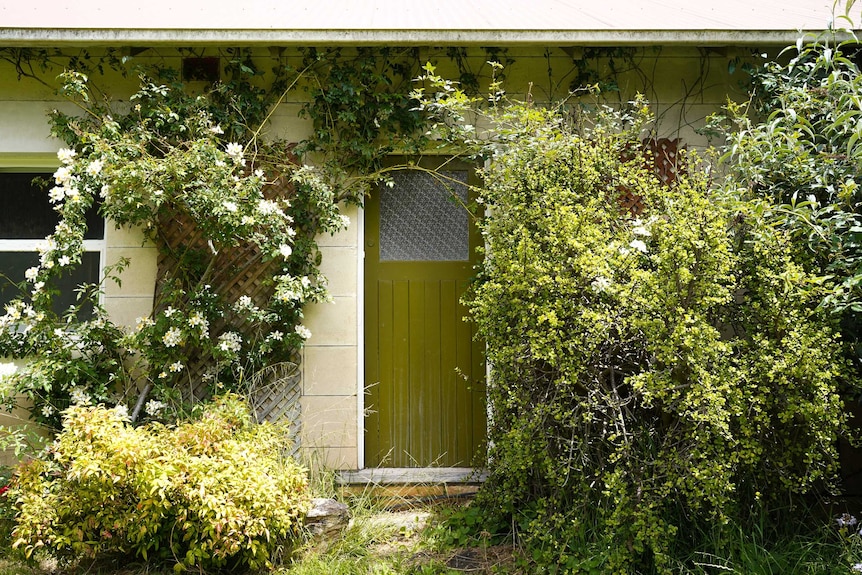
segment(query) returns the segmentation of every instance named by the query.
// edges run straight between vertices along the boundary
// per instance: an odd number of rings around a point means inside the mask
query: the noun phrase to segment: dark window
[[[37,245],[53,232],[60,218],[48,199],[48,190],[53,186],[52,173],[24,172],[0,172],[0,309],[21,294],[19,286],[25,281],[25,271],[39,264]],[[103,246],[105,225],[95,205],[87,214],[88,231],[85,235],[85,252],[79,265],[69,267],[63,275],[55,279],[51,287],[59,292],[54,301],[54,311],[61,314],[77,301],[76,289],[82,284],[99,283],[101,272],[101,254]],[[86,316],[92,311],[84,310]]]
[[[48,198],[48,191],[53,185],[51,174],[47,173],[20,172],[0,172],[0,235],[0,239],[42,239],[53,232],[59,217]],[[88,231],[85,235],[85,239],[96,239],[100,240],[104,238],[104,219],[99,216],[95,204],[87,213]]]

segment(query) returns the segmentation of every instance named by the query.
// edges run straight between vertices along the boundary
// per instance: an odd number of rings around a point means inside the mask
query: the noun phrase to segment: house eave
[[[444,30],[434,29],[412,30],[372,29],[362,30],[344,29],[322,30],[292,29],[111,29],[55,28],[0,28],[0,46],[12,47],[115,46],[127,45],[140,46],[310,46],[331,45],[335,46],[388,45],[414,46],[433,45],[474,46],[645,46],[653,45],[710,46],[784,46],[793,44],[803,32],[798,30]]]

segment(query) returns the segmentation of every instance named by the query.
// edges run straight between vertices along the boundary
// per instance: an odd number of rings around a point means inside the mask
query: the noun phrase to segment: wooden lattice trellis
[[[157,300],[162,302],[161,291],[178,268],[181,261],[200,256],[215,257],[210,277],[205,281],[228,302],[234,302],[243,295],[249,296],[256,306],[264,306],[275,290],[271,280],[277,262],[265,259],[259,248],[249,241],[229,248],[222,248],[216,255],[192,219],[182,214],[160,222],[158,239],[159,245]],[[301,394],[301,371],[299,367],[300,358],[298,353],[287,362],[263,370],[251,378],[250,389],[251,402],[259,420],[287,420],[291,422],[294,439],[298,441],[299,409],[299,398]],[[213,356],[203,350],[196,350],[196,354],[187,358],[185,379],[191,383],[181,390],[185,399],[194,401],[206,398],[213,364]],[[238,331],[246,339],[252,336],[250,323],[230,310],[227,317],[210,325],[210,337],[218,337],[229,324],[232,331]],[[268,199],[291,196],[292,186],[288,180],[282,178],[264,188],[264,196]]]
[[[666,186],[673,186],[684,169],[684,165],[679,162],[679,151],[685,147],[680,145],[680,139],[658,138],[660,139],[647,139],[642,142],[642,150],[644,154],[646,168],[654,172],[657,178]],[[646,207],[641,196],[625,186],[619,186],[617,190],[619,194],[617,200],[621,208],[636,218],[641,215]]]

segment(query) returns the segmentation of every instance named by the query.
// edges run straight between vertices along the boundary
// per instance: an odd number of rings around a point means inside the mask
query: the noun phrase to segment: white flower
[[[38,292],[42,290],[45,286],[45,282],[41,281],[34,283],[33,290],[34,292]]]
[[[67,166],[62,166],[56,170],[54,174],[55,183],[59,186],[65,186],[73,181],[73,176],[72,169]]]
[[[610,286],[612,282],[607,277],[599,276],[591,283],[591,287],[594,291],[599,292],[603,292],[607,290]]]
[[[129,421],[130,419],[129,412],[127,406],[121,404],[117,404],[113,409],[113,410],[119,419],[125,421]]]
[[[56,247],[56,244],[52,238],[48,237],[43,241],[39,242],[36,247],[36,250],[40,253],[44,253],[48,252],[52,250]]]
[[[275,330],[269,334],[267,338],[271,340],[280,341],[283,339],[283,334],[281,331]]]
[[[237,299],[237,306],[241,308],[247,308],[252,307],[253,303],[251,299],[248,295],[244,295]]]
[[[174,347],[177,345],[182,343],[182,334],[180,330],[176,328],[170,328],[165,334],[162,339],[162,340],[166,347]]]
[[[166,404],[158,400],[152,399],[147,402],[144,409],[147,414],[152,417],[159,415],[161,411],[165,409],[167,406]]]
[[[164,311],[163,313],[165,317],[171,317],[176,311],[172,306],[168,306]]]
[[[59,258],[57,263],[62,267],[69,265],[71,262],[70,256],[64,255]]]
[[[292,253],[292,249],[289,245],[285,244],[283,244],[279,246],[279,251],[281,255],[285,258],[289,258]]]
[[[310,338],[312,334],[310,330],[301,324],[297,324],[294,329],[297,334],[303,339],[306,340]]]
[[[263,178],[264,176],[264,172],[262,169],[258,169],[254,171],[254,175],[258,178]]]
[[[205,333],[208,328],[208,320],[199,312],[195,311],[189,316],[188,321],[188,325],[193,328],[198,327],[200,328],[201,332]]]
[[[242,342],[241,336],[235,332],[227,332],[219,336],[219,342],[218,347],[223,351],[231,353],[235,353],[240,351]]]
[[[229,201],[225,201],[224,203],[223,201],[223,206],[227,211],[232,212],[237,212],[238,208],[237,204],[235,202]]]
[[[181,371],[182,371],[183,367],[184,367],[182,363],[178,361],[173,363],[168,368],[170,372],[177,373]]]
[[[647,246],[642,240],[636,239],[629,243],[629,247],[630,247],[643,253],[647,253]]]
[[[650,236],[651,234],[648,227],[652,222],[651,221],[643,222],[639,219],[635,219],[632,223],[632,233],[635,235],[646,236]]]
[[[54,412],[54,407],[48,404],[47,404],[42,407],[42,408],[41,412],[43,416],[47,418],[52,416]]]
[[[301,299],[301,294],[293,290],[287,290],[279,291],[278,298],[279,300],[284,302],[288,301],[297,300]]]
[[[263,215],[269,215],[278,213],[282,213],[277,202],[271,200],[263,199],[259,201],[257,208],[258,212]]]
[[[100,195],[102,199],[107,199],[110,194],[110,187],[106,184],[101,187],[100,191]]]
[[[66,189],[62,187],[56,186],[49,191],[49,199],[51,203],[57,203],[63,201],[66,195]]]
[[[851,567],[852,571],[862,573],[862,563],[856,563]]]
[[[74,388],[71,393],[71,400],[72,404],[77,405],[86,405],[90,403],[91,399],[88,393],[84,390],[80,388]]]
[[[21,318],[21,314],[20,309],[17,305],[13,304],[9,304],[5,306],[6,316],[13,321],[17,320]]]
[[[89,163],[86,169],[87,174],[94,176],[98,175],[101,171],[103,167],[103,161],[100,159],[96,159]]]
[[[217,124],[209,128],[209,131],[214,134],[219,135],[224,134],[224,130]]]
[[[235,162],[240,163],[242,160],[243,152],[243,148],[240,144],[233,142],[227,144],[226,149],[227,155],[234,159]]]
[[[38,267],[29,267],[25,272],[25,278],[30,281],[33,281],[38,277],[39,269]]]
[[[148,317],[138,317],[136,320],[137,330],[141,330],[147,327],[154,325],[154,321]]]
[[[350,223],[350,219],[348,216],[344,215],[340,215],[341,225],[341,227],[345,228],[349,227]]]
[[[67,165],[73,162],[77,152],[73,149],[62,148],[57,151],[57,157],[60,162]]]

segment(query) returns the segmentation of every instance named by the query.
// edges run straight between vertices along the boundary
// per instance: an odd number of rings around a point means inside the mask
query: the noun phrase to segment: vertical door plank
[[[424,302],[425,296],[425,283],[420,280],[409,281],[409,323],[408,327],[409,339],[409,354],[402,359],[408,364],[409,377],[406,381],[409,392],[409,416],[410,438],[407,449],[410,459],[410,466],[424,467],[430,465],[430,455],[423,450],[423,438],[427,425],[425,409],[425,402],[427,393],[424,366],[424,352],[426,345],[424,338],[425,324]]]
[[[377,449],[373,452],[374,458],[369,461],[374,465],[379,465],[383,463],[395,447],[395,438],[392,433],[394,406],[394,392],[392,382],[394,377],[395,365],[393,354],[394,346],[394,326],[395,316],[393,282],[383,280],[377,282],[378,290],[378,304],[379,310],[376,325],[379,342],[379,346],[376,355],[379,367],[379,379],[373,383],[377,389],[377,404],[370,407],[377,412],[379,427],[377,434]]]
[[[409,342],[410,338],[409,329],[410,312],[409,299],[409,282],[405,280],[395,280],[393,284],[393,340],[392,344],[393,362],[393,374],[389,384],[393,389],[392,420],[390,435],[393,439],[394,451],[391,458],[393,467],[408,467],[412,466],[408,451],[411,444],[410,413],[410,388],[408,383],[410,379],[410,373],[408,360],[410,352]]]
[[[452,280],[440,281],[441,290],[440,315],[440,349],[442,412],[441,422],[444,432],[443,448],[450,465],[454,465],[458,456],[458,441],[456,411],[458,401],[457,392],[458,377],[456,372],[457,362],[457,354],[456,345],[458,316],[456,282]]]
[[[436,465],[449,465],[448,456],[442,448],[441,403],[441,347],[440,334],[441,330],[440,321],[440,281],[426,281],[425,286],[424,313],[425,318],[424,339],[424,413],[425,421],[423,425],[422,445],[422,452],[428,454],[428,461]]]

